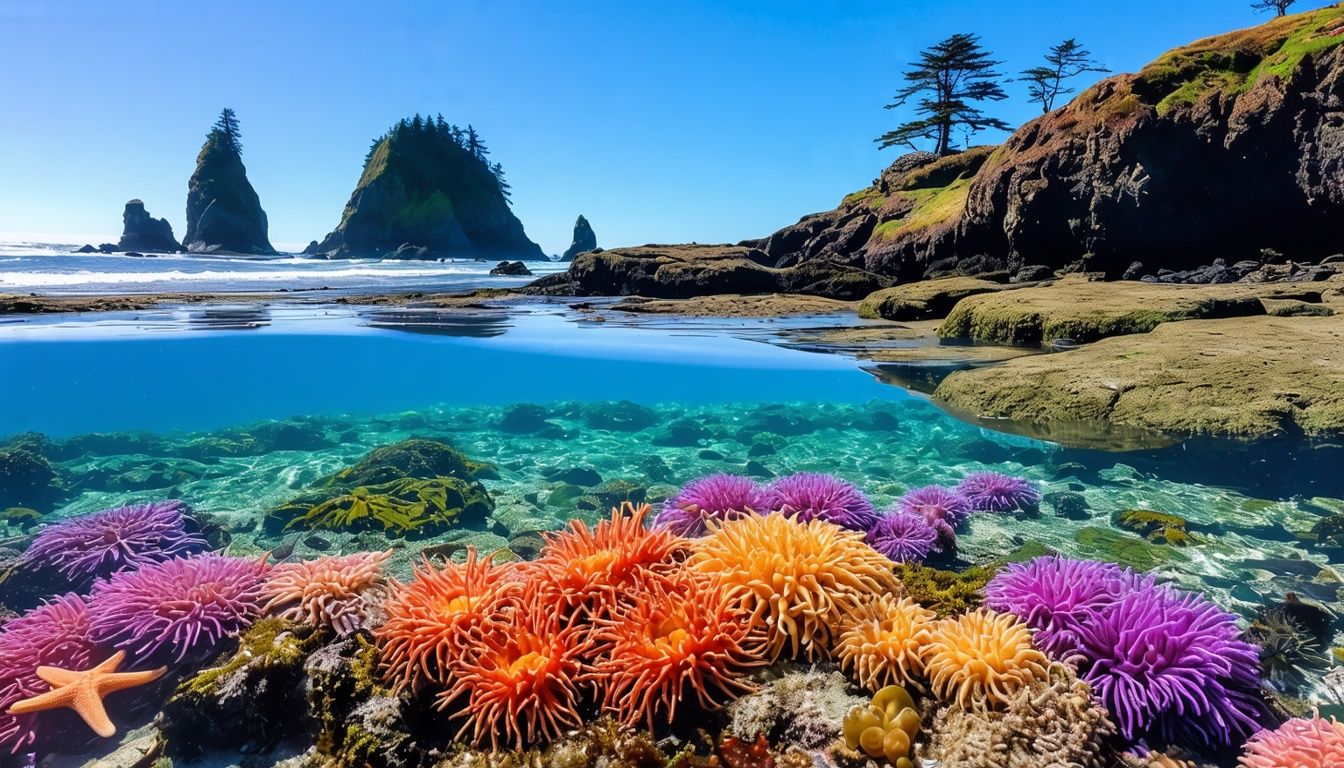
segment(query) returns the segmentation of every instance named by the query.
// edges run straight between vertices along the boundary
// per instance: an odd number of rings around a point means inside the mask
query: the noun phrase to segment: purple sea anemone
[[[666,501],[653,523],[655,527],[665,528],[679,535],[688,536],[703,536],[706,532],[705,521],[709,519],[724,520],[749,511],[761,511],[763,502],[761,487],[751,478],[721,473],[699,478],[688,483],[677,494]]]
[[[969,500],[957,490],[937,485],[931,485],[910,490],[898,500],[896,508],[899,512],[918,514],[931,522],[942,519],[954,528],[959,525],[970,516],[972,509]]]
[[[30,748],[40,732],[36,725],[42,713],[15,715],[8,714],[9,707],[17,701],[46,692],[51,687],[36,675],[36,666],[48,665],[71,669],[84,669],[92,666],[95,647],[89,636],[89,624],[86,599],[76,594],[71,593],[53,598],[25,614],[6,623],[0,634],[0,753],[15,753]]]
[[[90,598],[89,617],[92,638],[129,653],[135,667],[142,668],[169,661],[174,664],[208,658],[225,638],[237,635],[249,627],[262,608],[261,593],[267,570],[264,561],[207,554],[175,559],[116,574],[95,584]]]
[[[1087,560],[1075,560],[1054,556],[1035,558],[1024,564],[1010,564],[996,574],[986,586],[984,604],[997,611],[1015,614],[1035,630],[1036,646],[1058,659],[1069,657],[1079,648],[1076,633],[1079,626],[1095,617],[1097,612],[1137,589],[1151,587],[1154,580],[1117,565]]]
[[[939,533],[930,522],[918,514],[899,513],[880,517],[868,532],[866,539],[869,545],[893,561],[899,563],[921,563],[937,548]]]
[[[119,571],[198,552],[206,547],[205,539],[188,531],[183,513],[189,509],[182,501],[164,501],[147,504],[120,507],[66,520],[43,529],[23,556],[24,563],[33,567],[55,570],[74,584],[84,584],[97,577],[105,577]]]
[[[1235,618],[1199,595],[1148,585],[1121,598],[1075,627],[1080,653],[1079,672],[1112,715],[1124,736],[1132,740],[1153,736],[1172,742],[1209,746],[1233,745],[1257,730],[1265,707],[1258,696],[1259,662],[1256,647],[1240,640]]]
[[[769,512],[781,512],[803,522],[819,519],[853,530],[866,531],[876,522],[877,514],[872,504],[857,487],[835,476],[816,473],[798,473],[778,478],[767,486],[764,492],[764,509]]]
[[[1001,513],[1019,510],[1034,510],[1039,504],[1041,495],[1038,489],[1027,479],[994,472],[975,472],[965,477],[955,489],[967,499],[973,511]]]

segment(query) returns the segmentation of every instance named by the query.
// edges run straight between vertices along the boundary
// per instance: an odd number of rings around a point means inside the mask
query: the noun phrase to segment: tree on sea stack
[[[1267,13],[1272,11],[1277,16],[1285,16],[1289,7],[1294,4],[1297,0],[1256,0],[1251,3],[1251,8],[1257,12]]]
[[[986,116],[975,103],[983,101],[1000,101],[1008,97],[999,83],[1000,75],[996,68],[1001,62],[993,60],[976,35],[958,33],[920,53],[920,57],[904,75],[907,84],[885,108],[895,110],[918,96],[916,111],[922,118],[901,125],[875,139],[882,149],[894,146],[906,146],[917,150],[916,140],[934,141],[934,153],[941,155],[951,154],[951,133],[959,126],[967,135],[989,128],[1009,131],[1012,127],[1000,119]]]
[[[1051,112],[1058,97],[1074,93],[1074,89],[1065,85],[1066,81],[1087,72],[1108,73],[1108,69],[1100,66],[1075,38],[1071,38],[1051,47],[1045,58],[1047,64],[1023,70],[1021,77],[1029,83],[1031,101],[1041,104],[1043,113]]]
[[[219,118],[213,126],[212,133],[217,135],[221,144],[232,149],[240,154],[242,148],[241,141],[241,132],[235,111],[225,106],[222,110]]]

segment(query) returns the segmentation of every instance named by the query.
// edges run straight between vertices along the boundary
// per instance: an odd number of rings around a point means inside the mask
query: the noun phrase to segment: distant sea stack
[[[501,165],[488,161],[488,151],[474,128],[461,129],[438,118],[403,119],[374,142],[365,160],[363,172],[346,206],[338,227],[320,242],[305,249],[306,254],[330,258],[375,257],[429,259],[456,257],[525,260],[546,260],[539,246],[530,240],[510,207]]]
[[[595,250],[597,246],[596,236],[589,222],[583,215],[579,215],[574,226],[572,243],[562,256],[562,260],[569,261],[579,254]]]
[[[116,249],[120,251],[177,252],[182,250],[182,246],[175,240],[170,223],[164,218],[155,219],[146,210],[143,202],[138,199],[132,199],[126,203],[123,215],[124,229]]]
[[[268,221],[257,194],[248,180],[241,156],[241,135],[234,111],[226,108],[210,132],[198,157],[196,169],[190,178],[186,212],[187,228],[183,243],[188,251],[195,253],[226,252],[267,255],[276,253],[268,239]]]

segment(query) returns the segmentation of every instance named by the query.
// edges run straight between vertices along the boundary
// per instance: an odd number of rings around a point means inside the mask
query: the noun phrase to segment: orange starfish
[[[100,737],[110,737],[116,733],[116,728],[107,715],[102,699],[109,693],[149,683],[161,677],[166,671],[166,667],[140,672],[116,672],[125,657],[125,652],[120,651],[91,669],[83,671],[67,670],[49,666],[38,666],[35,673],[53,687],[48,692],[14,703],[8,710],[9,714],[17,715],[64,707],[72,708]]]

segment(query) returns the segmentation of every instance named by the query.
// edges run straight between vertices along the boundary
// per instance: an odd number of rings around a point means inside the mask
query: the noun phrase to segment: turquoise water
[[[850,357],[797,351],[772,343],[761,328],[811,322],[618,326],[553,306],[480,313],[273,306],[180,308],[86,318],[66,317],[0,325],[0,435],[41,432],[47,455],[69,491],[44,514],[53,520],[135,501],[180,497],[225,534],[231,551],[245,555],[290,548],[296,557],[393,547],[392,571],[403,576],[424,551],[448,555],[466,546],[535,551],[537,535],[576,517],[591,521],[622,497],[658,502],[690,479],[715,472],[748,473],[761,479],[797,471],[831,472],[855,483],[883,508],[913,486],[956,482],[970,472],[987,469],[1029,477],[1046,495],[1038,516],[977,516],[959,541],[959,567],[1046,548],[1153,569],[1247,616],[1291,593],[1328,606],[1340,600],[1338,563],[1303,537],[1320,519],[1344,512],[1336,474],[1305,470],[1314,455],[1189,446],[1142,454],[1081,451],[988,430],[957,420],[920,397],[880,382]],[[426,537],[403,539],[370,532],[277,533],[261,523],[267,512],[378,447],[413,437],[442,440],[499,470],[487,481],[497,525],[458,528]],[[1154,543],[1117,526],[1114,516],[1127,509],[1157,510],[1187,518],[1195,537],[1188,547]],[[25,535],[16,523],[0,523],[0,540]],[[615,427],[605,416],[630,417]]]

